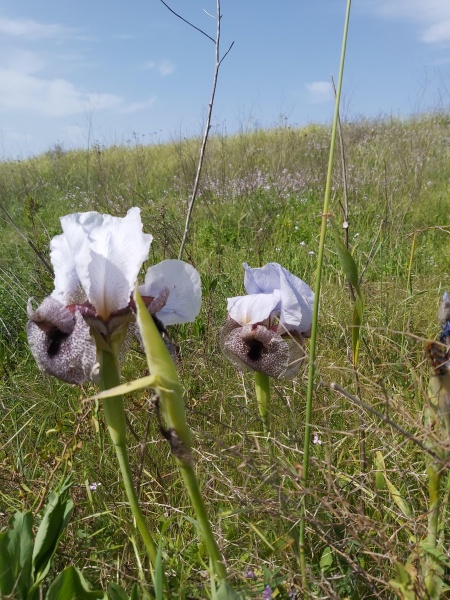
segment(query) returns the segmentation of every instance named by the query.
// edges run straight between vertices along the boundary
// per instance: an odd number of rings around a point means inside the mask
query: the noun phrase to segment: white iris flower
[[[245,275],[243,282],[248,295],[228,299],[228,320],[222,331],[222,344],[225,355],[241,369],[258,371],[274,377],[291,377],[295,376],[305,355],[303,348],[304,338],[309,337],[312,323],[312,312],[314,301],[314,293],[306,283],[292,274],[277,263],[270,263],[261,268],[251,268],[244,262]]]
[[[131,208],[123,219],[93,212],[71,214],[61,218],[63,233],[52,239],[50,255],[55,274],[55,289],[34,312],[29,301],[27,332],[30,345],[39,367],[50,374],[70,383],[79,383],[96,377],[96,341],[103,340],[119,352],[130,322],[134,320],[134,304],[131,297],[142,264],[148,257],[152,236],[143,232],[139,208]],[[192,266],[178,260],[166,260],[148,269],[144,284],[138,288],[150,311],[163,326],[193,321],[200,310],[201,296],[200,276]]]

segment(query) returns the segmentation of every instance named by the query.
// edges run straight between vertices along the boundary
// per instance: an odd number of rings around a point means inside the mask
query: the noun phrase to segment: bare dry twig
[[[193,209],[198,192],[200,180],[209,133],[211,126],[211,121],[215,95],[217,86],[218,76],[221,64],[230,51],[235,42],[232,42],[228,49],[222,57],[220,57],[221,15],[220,0],[216,1],[216,19],[217,23],[216,38],[214,39],[206,33],[179,15],[174,11],[162,0],[160,1],[175,15],[213,41],[215,45],[215,64],[211,96],[209,101],[208,110],[200,151],[199,159],[193,188],[188,207],[184,231],[179,251],[178,258],[181,259],[184,251],[189,231],[189,227]]]
[[[430,455],[436,460],[446,465],[448,464],[448,459],[444,459],[417,438],[394,421],[379,411],[365,403],[357,397],[353,395],[333,381],[329,386],[331,389],[339,393],[349,400],[357,405],[361,408],[371,413],[384,422],[389,425],[403,435],[407,439],[415,444],[425,452]]]

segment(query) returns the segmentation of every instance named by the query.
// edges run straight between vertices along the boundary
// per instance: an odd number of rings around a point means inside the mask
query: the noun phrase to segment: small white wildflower
[[[322,443],[322,439],[321,441],[317,433],[314,433],[313,440],[313,444],[316,444],[321,445]]]
[[[315,255],[315,252],[311,250],[312,251],[307,252],[309,253],[307,254],[312,256]]]
[[[306,242],[305,241],[301,241],[300,244],[301,246],[305,246],[306,244]]]
[[[96,491],[102,484],[101,482],[94,482],[89,485],[89,489],[92,491]]]

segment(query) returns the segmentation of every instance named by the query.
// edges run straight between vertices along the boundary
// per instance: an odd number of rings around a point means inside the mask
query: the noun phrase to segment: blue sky
[[[58,0],[0,0],[0,158],[20,158],[46,151],[60,143],[65,149],[84,147],[97,143],[104,145],[168,140],[200,133],[209,100],[214,62],[214,46],[211,41],[176,18],[159,0],[97,0],[70,2]],[[235,41],[220,70],[212,130],[232,133],[242,128],[269,127],[281,122],[300,126],[314,122],[330,122],[333,112],[330,74],[337,78],[346,5],[346,0],[222,0],[222,53]],[[353,0],[345,71],[341,113],[347,119],[390,115],[403,116],[450,105],[450,0]],[[207,13],[215,14],[216,0],[168,0],[168,5],[214,37],[217,23]]]

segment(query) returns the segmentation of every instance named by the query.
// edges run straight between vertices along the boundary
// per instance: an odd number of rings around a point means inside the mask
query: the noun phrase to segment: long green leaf
[[[139,587],[138,583],[135,583],[132,588],[130,598],[130,600],[139,600]]]
[[[223,582],[219,587],[216,594],[216,600],[242,600],[242,596],[231,587],[227,582]]]
[[[356,295],[354,306],[352,322],[352,353],[353,365],[356,367],[359,355],[360,339],[361,326],[363,321],[363,315],[364,307],[363,300],[359,284],[358,269],[353,257],[346,247],[340,235],[339,230],[335,222],[334,218],[330,217],[329,221],[331,225],[331,230],[336,243],[336,248],[342,268],[348,280],[354,288]]]
[[[415,584],[417,576],[416,570],[412,564],[408,564],[404,565],[399,562],[396,563],[397,573],[397,578],[388,582],[402,600],[417,600],[415,589]]]
[[[413,513],[411,508],[407,501],[401,496],[400,491],[396,487],[390,480],[387,475],[385,466],[384,459],[380,451],[376,451],[375,464],[377,469],[382,472],[385,480],[386,485],[394,502],[403,514],[407,519],[412,519]]]
[[[51,562],[56,550],[58,544],[66,528],[73,510],[73,502],[69,494],[69,490],[72,484],[70,476],[62,485],[59,491],[50,493],[48,502],[46,506],[43,518],[36,535],[32,558],[32,574],[34,583],[33,590],[36,590],[49,571]]]
[[[76,567],[69,566],[57,576],[51,585],[46,596],[45,600],[108,600],[107,595],[101,590],[91,591],[81,572]]]
[[[163,388],[163,384],[161,379],[154,375],[150,375],[145,377],[141,378],[107,389],[88,398],[90,400],[98,399],[103,400],[109,398],[134,392],[140,389],[147,388]],[[170,392],[170,389],[166,390]]]
[[[0,597],[6,597],[14,594],[14,598],[21,600],[26,598],[32,582],[31,578],[32,536],[32,524],[33,518],[31,512],[23,513],[18,512],[11,518],[10,523],[11,528],[0,535]]]
[[[129,600],[128,596],[125,590],[118,584],[114,583],[110,583],[108,586],[108,596],[109,600]]]

